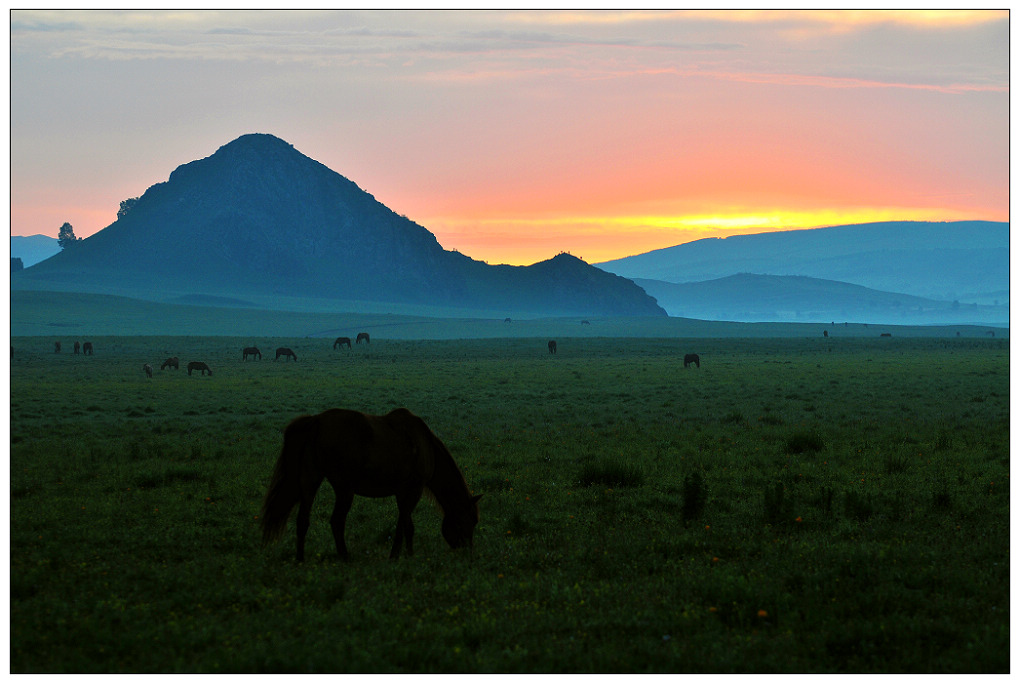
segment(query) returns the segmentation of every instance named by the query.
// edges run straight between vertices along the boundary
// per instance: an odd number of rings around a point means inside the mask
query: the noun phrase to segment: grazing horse
[[[448,450],[421,419],[406,409],[400,408],[382,416],[370,415],[350,410],[332,409],[314,416],[300,416],[285,428],[283,445],[259,516],[264,544],[277,540],[283,535],[290,512],[298,504],[296,561],[302,562],[312,503],[324,478],[328,480],[335,491],[335,504],[330,521],[337,552],[342,559],[349,559],[345,539],[345,523],[355,495],[377,498],[395,496],[399,512],[390,557],[396,559],[405,540],[408,556],[413,554],[413,512],[425,489],[443,510],[442,535],[452,548],[472,547],[474,529],[479,520],[478,503],[480,495],[472,496],[461,473]]]
[[[261,360],[261,354],[260,350],[256,347],[245,347],[242,352],[242,360],[245,361],[250,354],[254,358]]]
[[[581,325],[589,325],[590,327],[590,321],[586,320],[582,320],[581,323]]]
[[[147,376],[147,377],[151,378],[152,376],[152,366],[147,363],[143,365],[143,370]]]
[[[293,358],[294,361],[298,361],[296,355],[291,349],[284,347],[279,347],[276,351],[276,356],[275,360],[278,360],[281,356]]]
[[[505,324],[506,323],[511,323],[512,321],[513,320],[509,317],[508,317],[504,319]]]
[[[199,370],[201,375],[212,375],[212,371],[206,363],[202,362],[193,362],[188,363],[187,367],[187,371],[189,376],[192,374],[192,370]]]
[[[334,342],[333,349],[341,348],[345,345],[349,350],[351,347],[351,341],[349,337],[338,337]]]
[[[556,341],[552,340],[550,340],[547,345],[548,347],[549,353],[554,354],[558,353],[557,352],[557,345]]]
[[[892,334],[890,333],[882,333],[881,332],[880,337],[892,337]]]
[[[357,335],[356,344],[360,344],[364,340],[366,344],[370,344],[370,338],[369,334],[365,332],[362,332]]]
[[[61,342],[56,340],[55,345],[55,353],[60,353],[61,351]]]
[[[823,330],[823,337],[828,337],[828,332],[827,330]]]
[[[94,350],[92,342],[84,342],[82,349],[84,355],[94,355]]]
[[[179,369],[179,357],[170,357],[165,360],[162,364],[160,368],[162,370],[168,367],[172,367],[174,369]]]
[[[686,370],[691,364],[693,364],[700,369],[700,358],[698,354],[685,354],[683,361],[683,366]]]
[[[79,341],[75,341],[73,345],[73,353],[75,354],[79,354],[81,349],[81,345]]]

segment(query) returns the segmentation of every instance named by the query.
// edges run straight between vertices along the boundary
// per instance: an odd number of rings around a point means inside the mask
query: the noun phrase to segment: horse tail
[[[317,416],[302,416],[292,421],[285,430],[283,448],[275,466],[268,490],[261,509],[260,522],[264,545],[278,540],[283,534],[291,511],[300,501],[302,472],[309,447],[318,434],[319,423]]]

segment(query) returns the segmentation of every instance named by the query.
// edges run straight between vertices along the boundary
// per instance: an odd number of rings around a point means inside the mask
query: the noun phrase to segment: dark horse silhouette
[[[401,407],[381,417],[349,410],[331,409],[317,415],[299,417],[286,426],[282,451],[277,461],[260,515],[264,543],[275,541],[283,535],[290,512],[298,504],[296,561],[303,561],[312,504],[323,479],[327,479],[335,490],[336,500],[330,521],[337,551],[341,558],[348,559],[349,553],[345,541],[345,523],[355,495],[370,497],[396,497],[399,514],[390,557],[396,559],[405,540],[408,556],[413,554],[413,512],[425,489],[443,510],[442,535],[452,548],[470,547],[479,517],[478,502],[480,495],[472,496],[461,473],[448,450],[421,419]]]
[[[245,361],[250,354],[254,358],[261,360],[261,354],[260,350],[256,347],[245,347],[242,352],[242,360]]]
[[[170,357],[165,360],[162,364],[160,368],[162,370],[168,367],[172,367],[174,369],[179,369],[179,357]]]
[[[143,365],[143,370],[147,376],[147,377],[151,378],[152,376],[152,368],[150,364],[147,363]]]
[[[275,360],[278,360],[281,356],[294,358],[292,359],[297,362],[296,354],[290,349],[285,347],[281,347],[276,349],[276,356]]]
[[[700,357],[696,354],[685,354],[683,361],[683,367],[688,368],[692,364],[693,364],[700,368]]]
[[[201,375],[212,375],[212,371],[206,363],[202,362],[189,362],[187,366],[187,370],[189,377],[192,373],[192,370],[199,370]]]
[[[362,332],[357,335],[356,342],[358,345],[364,340],[368,345],[370,342],[370,338],[369,334],[365,332]]]
[[[550,353],[555,354],[557,353],[557,345],[556,341],[550,340],[548,343],[548,349]]]
[[[82,349],[84,355],[94,355],[94,350],[92,342],[84,342]]]
[[[61,351],[61,342],[56,340],[55,345],[55,353],[60,353]]]
[[[75,354],[79,354],[81,349],[81,345],[79,341],[75,341],[73,344],[73,353]]]
[[[333,348],[336,349],[345,346],[349,349],[351,348],[351,341],[349,337],[338,337],[334,342]]]

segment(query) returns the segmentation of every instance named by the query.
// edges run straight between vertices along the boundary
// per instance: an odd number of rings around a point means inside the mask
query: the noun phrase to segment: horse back
[[[390,496],[407,489],[425,485],[431,477],[433,469],[432,448],[426,436],[431,432],[422,433],[419,426],[421,420],[403,408],[382,417],[349,410],[332,409],[318,415],[318,427],[316,456],[325,475],[350,486],[357,495],[372,497]]]

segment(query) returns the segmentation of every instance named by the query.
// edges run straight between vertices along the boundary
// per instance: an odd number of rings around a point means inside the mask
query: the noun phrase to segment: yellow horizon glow
[[[903,221],[1009,220],[1002,217],[975,212],[940,208],[924,209],[892,207],[876,207],[844,210],[770,210],[721,212],[679,215],[575,216],[484,218],[438,218],[422,222],[446,249],[453,249],[478,260],[511,265],[528,265],[551,258],[562,251],[578,255],[590,263],[603,262],[682,244],[700,239],[880,222]]]

